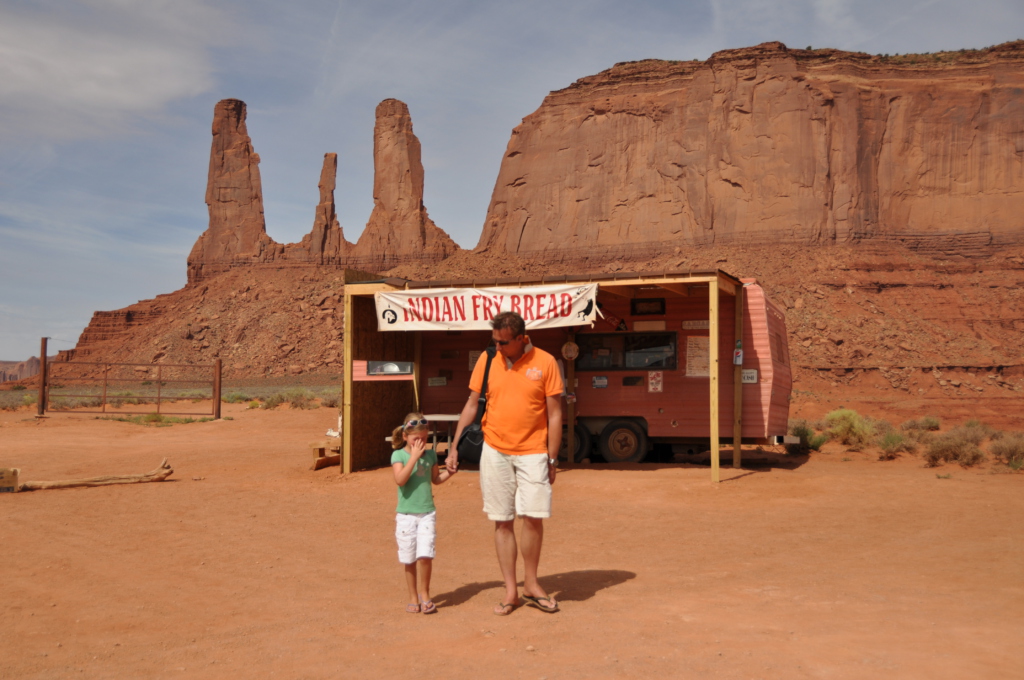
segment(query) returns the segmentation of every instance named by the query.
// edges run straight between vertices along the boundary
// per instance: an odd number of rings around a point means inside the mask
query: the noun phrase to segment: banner
[[[526,322],[527,329],[533,329],[592,324],[597,314],[596,297],[598,286],[594,283],[579,285],[549,285],[514,288],[453,288],[382,292],[374,293],[379,331],[438,330],[490,330],[490,320],[499,313],[509,311],[518,312]]]

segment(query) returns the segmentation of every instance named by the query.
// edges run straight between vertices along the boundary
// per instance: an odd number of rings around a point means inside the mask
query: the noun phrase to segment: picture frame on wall
[[[666,309],[665,298],[632,298],[630,302],[632,316],[663,315],[666,313]]]

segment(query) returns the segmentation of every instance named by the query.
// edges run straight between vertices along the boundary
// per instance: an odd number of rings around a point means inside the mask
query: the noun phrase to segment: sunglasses
[[[506,346],[510,343],[517,340],[523,336],[519,336],[511,340],[503,340],[493,339],[494,343],[499,346]]]
[[[415,427],[419,425],[427,425],[429,422],[425,419],[414,420],[408,421],[405,425],[405,429],[410,429]]]

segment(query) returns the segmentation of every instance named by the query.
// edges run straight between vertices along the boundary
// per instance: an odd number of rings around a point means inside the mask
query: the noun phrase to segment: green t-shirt
[[[403,514],[429,513],[435,510],[431,488],[433,467],[437,464],[437,457],[433,448],[425,451],[418,461],[405,485],[397,487],[398,499],[396,512]],[[391,463],[400,463],[404,465],[410,460],[410,454],[404,449],[400,449],[393,452]]]

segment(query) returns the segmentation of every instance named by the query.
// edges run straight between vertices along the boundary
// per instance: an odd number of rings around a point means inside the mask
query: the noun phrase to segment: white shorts
[[[552,491],[549,479],[548,453],[517,455],[507,455],[496,450],[484,441],[482,449],[479,474],[484,505],[483,510],[491,521],[512,521],[517,515],[535,518],[549,518],[551,514]]]
[[[398,548],[398,559],[403,564],[413,564],[419,559],[426,558],[433,559],[435,555],[436,521],[436,510],[428,513],[404,514],[400,513],[396,514],[396,537]]]

